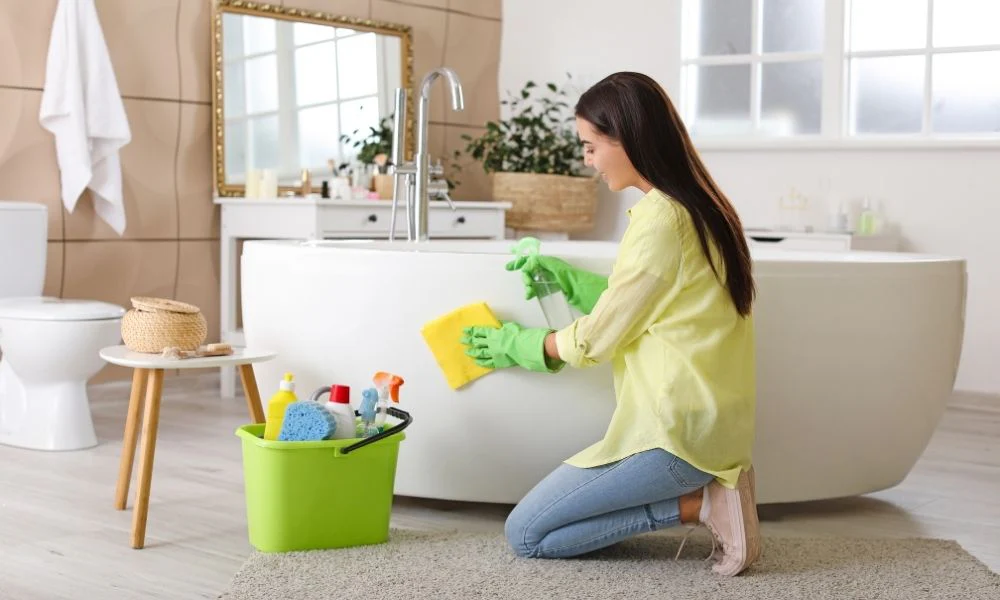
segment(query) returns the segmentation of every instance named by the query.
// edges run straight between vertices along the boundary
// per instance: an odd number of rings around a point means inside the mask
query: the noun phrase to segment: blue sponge
[[[281,430],[278,439],[282,441],[318,441],[332,437],[336,427],[335,417],[318,403],[311,401],[298,401],[289,404],[286,409]]]

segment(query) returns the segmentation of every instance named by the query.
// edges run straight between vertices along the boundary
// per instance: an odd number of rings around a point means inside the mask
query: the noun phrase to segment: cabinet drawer
[[[778,249],[795,250],[830,251],[843,251],[850,250],[850,236],[819,236],[815,237],[795,236],[786,236],[776,232],[772,233],[751,234],[747,235],[748,245],[762,247],[770,247]]]
[[[364,236],[368,238],[388,237],[392,213],[391,207],[381,206],[369,207],[323,207],[319,215],[318,231],[321,237]],[[405,207],[398,207],[397,211],[395,229],[397,236],[406,236],[406,216]]]
[[[454,211],[449,208],[434,208],[430,211],[428,227],[430,237],[467,238],[489,238],[502,234],[504,226],[504,211],[500,210],[480,209],[462,209],[460,203],[456,203],[458,208]]]
[[[372,207],[343,206],[323,207],[319,213],[317,230],[320,237],[332,238],[353,237],[376,238],[388,238],[392,211],[390,206],[377,205]],[[503,232],[504,210],[460,208],[460,203],[455,212],[445,205],[434,205],[429,208],[428,221],[428,235],[432,238],[491,238]],[[403,205],[397,208],[395,230],[397,239],[405,239],[407,232],[406,211]]]

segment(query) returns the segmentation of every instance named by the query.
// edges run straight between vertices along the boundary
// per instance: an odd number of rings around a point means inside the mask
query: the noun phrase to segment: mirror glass
[[[391,131],[394,92],[397,87],[408,87],[404,61],[403,32],[383,33],[339,23],[304,22],[269,16],[223,12],[217,50],[221,50],[222,99],[221,130],[224,154],[221,160],[223,186],[242,186],[250,169],[274,169],[280,186],[299,186],[302,169],[309,169],[314,177],[329,177],[333,168],[356,159],[360,146],[353,142],[367,138],[385,122]]]

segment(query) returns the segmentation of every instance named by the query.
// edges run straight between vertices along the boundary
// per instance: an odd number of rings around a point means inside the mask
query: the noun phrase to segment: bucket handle
[[[345,447],[340,450],[340,454],[347,454],[357,449],[390,436],[402,431],[412,423],[412,418],[409,413],[400,409],[393,407],[387,407],[387,413],[392,416],[403,420],[402,422],[380,433]],[[356,416],[360,416],[360,411],[355,411]]]

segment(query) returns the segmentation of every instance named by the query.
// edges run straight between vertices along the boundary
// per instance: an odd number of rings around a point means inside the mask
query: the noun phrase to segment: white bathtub
[[[486,300],[500,317],[531,326],[546,325],[537,301],[524,301],[519,275],[504,271],[511,242],[433,241],[416,247],[405,242],[260,242],[247,242],[242,258],[242,307],[247,344],[278,352],[277,360],[253,365],[266,402],[286,370],[295,373],[300,397],[307,397],[315,388],[336,383],[351,385],[354,402],[379,369],[404,377],[400,406],[415,417],[399,457],[395,492],[401,495],[458,500],[514,503],[562,460],[602,437],[615,403],[609,366],[545,375],[514,368],[495,372],[456,392],[447,386],[420,334],[421,324],[465,303]],[[809,253],[753,248],[758,295],[756,307],[758,385],[757,438],[754,455],[760,503],[799,501],[861,494],[891,487],[903,479],[924,449],[952,391],[964,331],[965,263],[962,259],[899,253]],[[597,272],[609,273],[617,244],[597,242],[544,242],[542,250]]]

